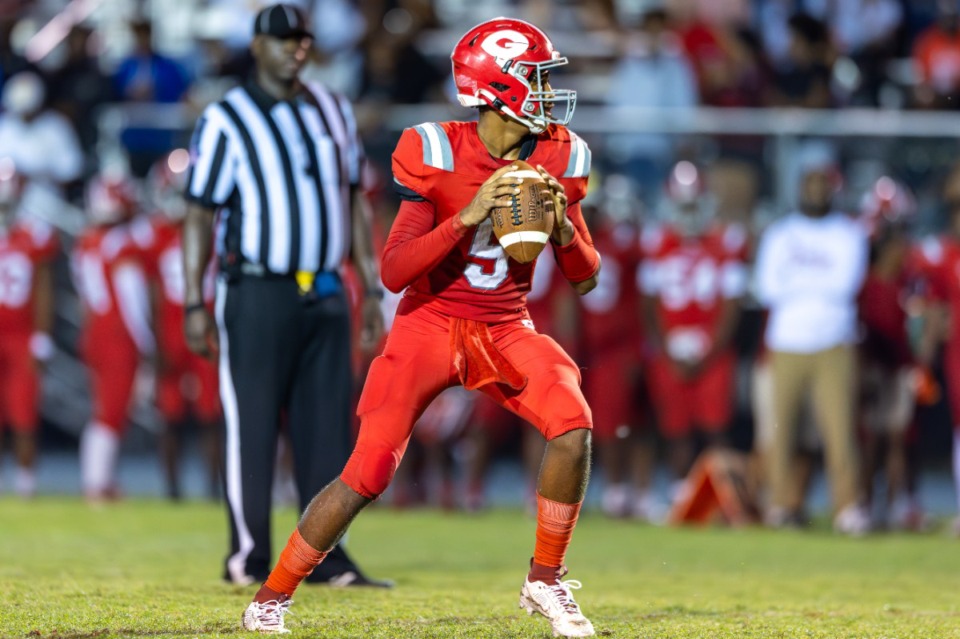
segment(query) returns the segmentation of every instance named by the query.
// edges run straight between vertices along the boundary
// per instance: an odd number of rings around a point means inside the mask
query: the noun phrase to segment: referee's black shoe
[[[333,587],[358,587],[391,588],[395,585],[392,580],[370,578],[363,572],[349,556],[339,543],[330,552],[323,562],[315,568],[313,572],[305,578],[305,583],[327,585]]]

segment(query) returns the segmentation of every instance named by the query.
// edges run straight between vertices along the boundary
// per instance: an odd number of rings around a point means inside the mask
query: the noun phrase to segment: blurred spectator
[[[8,156],[0,159],[0,444],[5,426],[11,428],[14,456],[16,461],[15,490],[21,497],[32,497],[36,488],[35,472],[37,453],[37,433],[39,425],[40,371],[43,365],[54,353],[54,345],[50,336],[54,309],[53,283],[51,263],[58,251],[57,236],[50,227],[34,218],[21,215],[21,204],[25,181]]]
[[[128,227],[136,206],[136,192],[129,176],[109,173],[95,176],[88,185],[86,206],[91,226],[77,239],[72,256],[73,275],[83,308],[83,328],[79,350],[89,371],[93,409],[80,441],[80,464],[82,488],[89,503],[94,504],[115,499],[120,495],[115,476],[121,440],[128,423],[128,415],[141,355],[151,355],[155,350],[154,338],[149,325],[148,286]]]
[[[12,76],[22,71],[30,69],[28,62],[18,53],[13,48],[12,37],[12,33],[16,23],[11,15],[10,17],[0,16],[0,92],[2,92],[4,84]]]
[[[828,108],[832,103],[830,88],[831,78],[832,55],[827,24],[807,14],[801,13],[792,16],[788,23],[790,44],[785,67],[777,72],[774,84],[770,91],[768,101],[771,106],[790,106],[810,108]]]
[[[692,108],[698,104],[697,80],[691,64],[677,34],[668,28],[667,15],[663,9],[653,9],[644,13],[638,31],[624,33],[620,39],[620,56],[611,70],[610,89],[604,102],[611,107],[640,107],[670,109]],[[608,160],[612,163],[616,172],[627,174],[640,186],[642,195],[649,205],[665,178],[673,157],[676,138],[662,134],[620,134],[609,136],[607,142]]]
[[[0,149],[12,159],[18,170],[34,183],[50,188],[59,193],[65,185],[79,178],[83,169],[84,159],[77,135],[67,119],[63,115],[44,107],[46,92],[43,80],[33,72],[25,71],[12,77],[4,86],[2,102],[5,111],[0,117]]]
[[[754,52],[755,48],[747,34],[743,33],[734,26],[705,20],[693,4],[681,3],[670,14],[674,20],[688,58],[692,61],[698,80],[700,97],[703,104],[714,106],[747,106],[754,102],[759,92],[760,74],[759,63]]]
[[[135,39],[135,46],[131,54],[121,61],[114,75],[115,90],[119,98],[126,101],[171,103],[181,100],[189,85],[189,81],[184,70],[180,64],[154,50],[152,24],[145,20],[137,20],[130,25]]]
[[[914,93],[915,102],[918,107],[939,109],[948,108],[957,108],[960,94],[960,8],[955,0],[937,0],[938,13],[936,22],[919,35],[914,45],[912,56],[919,74],[919,80]]]
[[[124,102],[151,103],[175,103],[181,101],[186,95],[190,82],[185,69],[178,63],[154,50],[152,24],[145,20],[138,20],[131,23],[135,44],[133,52],[120,62],[113,79],[117,97]],[[175,146],[171,131],[165,129],[162,122],[157,122],[153,128],[129,128],[122,133],[122,141],[129,153],[132,172],[138,176],[144,176],[155,160]]]
[[[72,122],[76,128],[80,143],[85,153],[91,156],[94,152],[97,139],[97,107],[113,100],[113,87],[109,79],[101,70],[96,52],[91,51],[92,31],[89,27],[82,25],[75,25],[65,41],[66,51],[66,58],[63,65],[49,74],[50,98],[51,106],[56,109]]]
[[[417,49],[417,39],[424,28],[434,22],[433,14],[427,9],[406,8],[402,6],[389,10],[383,18],[381,27],[372,31],[365,44],[365,67],[360,95],[361,99],[389,103],[412,104],[423,102],[429,98],[436,100],[440,97],[440,85],[448,73],[448,67],[440,70]]]
[[[869,519],[858,503],[859,461],[854,429],[856,371],[857,299],[867,268],[867,237],[863,226],[832,207],[839,180],[837,168],[826,149],[809,146],[802,157],[799,211],[785,216],[768,227],[761,237],[756,264],[756,291],[758,299],[770,312],[765,337],[773,373],[774,411],[776,426],[766,456],[771,496],[765,521],[776,528],[793,523],[800,513],[790,511],[795,481],[791,475],[800,410],[807,392],[811,392],[812,407],[825,442],[826,463],[832,491],[835,530],[855,536],[869,531]]]
[[[887,66],[897,53],[897,38],[904,21],[904,12],[900,0],[842,0],[830,4],[828,18],[832,28],[834,42],[840,54],[849,57],[858,70],[854,75],[853,98],[855,102],[876,107],[879,103],[879,92],[887,78]]]
[[[650,351],[650,361],[646,371],[650,397],[659,427],[668,445],[668,465],[676,482],[671,499],[675,501],[683,498],[684,480],[694,462],[698,433],[709,447],[727,445],[727,432],[733,415],[736,356],[732,346],[732,339],[739,320],[741,299],[746,290],[747,278],[746,266],[747,234],[743,226],[719,223],[700,170],[690,162],[682,161],[675,166],[667,182],[668,210],[663,223],[647,225],[643,230],[641,241],[642,258],[637,278],[642,293],[646,336]]]

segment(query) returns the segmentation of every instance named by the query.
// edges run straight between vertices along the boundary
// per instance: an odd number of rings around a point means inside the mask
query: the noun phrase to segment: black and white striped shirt
[[[191,143],[191,164],[186,198],[204,207],[221,210],[216,234],[219,257],[258,264],[274,274],[336,270],[350,251],[350,186],[359,184],[363,150],[348,100],[312,83],[291,100],[276,100],[252,81],[229,91],[221,101],[209,105],[198,122]]]

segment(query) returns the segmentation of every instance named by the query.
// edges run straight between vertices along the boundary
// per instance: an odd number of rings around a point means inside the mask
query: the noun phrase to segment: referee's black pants
[[[219,280],[217,295],[216,318],[220,335],[220,386],[225,428],[225,483],[231,538],[224,577],[236,583],[265,580],[271,567],[271,500],[279,429],[282,419],[288,425],[301,512],[319,490],[339,475],[352,449],[351,418],[352,380],[349,306],[342,290],[320,300],[302,297],[294,278],[271,278],[243,275],[234,281]],[[322,581],[356,568],[339,545],[314,572],[310,580]]]

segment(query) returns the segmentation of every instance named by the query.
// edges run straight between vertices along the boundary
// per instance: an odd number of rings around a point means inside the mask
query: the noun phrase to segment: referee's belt
[[[327,297],[339,293],[342,289],[342,284],[339,274],[335,271],[324,271],[316,272],[303,270],[292,273],[279,274],[268,270],[261,264],[246,261],[241,264],[241,274],[266,279],[280,279],[287,280],[292,279],[296,281],[299,292],[302,296],[321,297]]]

